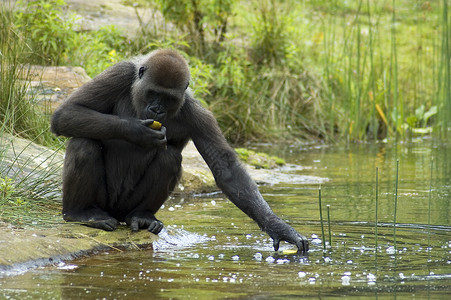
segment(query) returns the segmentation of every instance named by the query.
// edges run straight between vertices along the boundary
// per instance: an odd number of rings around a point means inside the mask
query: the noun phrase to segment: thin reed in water
[[[319,190],[319,206],[320,218],[321,226],[322,236],[323,250],[326,251],[325,239],[324,228],[322,212],[321,195],[321,187],[320,185],[318,192]]]
[[[429,191],[428,210],[428,261],[430,261],[430,254],[431,246],[430,242],[431,230],[431,206],[432,188],[433,169],[433,159],[431,156],[430,175],[430,182]]]
[[[378,243],[378,171],[379,171],[377,166],[376,169],[376,198],[375,216],[375,250],[377,253]]]
[[[394,246],[395,250],[397,249],[396,242],[396,225],[397,209],[397,205],[398,187],[398,182],[399,164],[399,158],[396,163],[396,173],[395,184],[394,203],[394,213],[393,228],[393,232]]]
[[[331,237],[331,233],[330,216],[330,205],[325,206],[327,207],[327,212],[328,228],[328,232],[329,242],[329,246],[332,247]]]

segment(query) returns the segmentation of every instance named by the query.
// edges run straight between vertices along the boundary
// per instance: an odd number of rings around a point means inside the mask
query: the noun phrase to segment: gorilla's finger
[[[148,232],[149,231],[152,233],[157,234],[161,231],[163,227],[163,223],[157,220],[156,220],[152,222],[148,228]]]
[[[307,239],[305,237],[303,240],[303,244],[304,250],[305,252],[309,251],[309,243]]]
[[[154,120],[152,119],[147,119],[145,120],[141,120],[141,124],[147,127],[149,127],[152,123],[153,125]]]
[[[167,146],[167,141],[165,137],[164,139],[160,140],[154,141],[154,146],[161,148],[166,148]]]
[[[278,238],[274,238],[273,241],[273,246],[275,251],[278,251],[280,242],[280,239]]]
[[[301,239],[296,242],[296,246],[297,246],[299,252],[303,253],[307,252],[309,248],[308,243],[308,241],[304,239],[301,238]]]
[[[107,219],[109,220],[105,220],[95,221],[89,224],[92,227],[98,228],[102,229],[106,231],[114,231],[117,227],[118,225],[117,220],[113,219]]]

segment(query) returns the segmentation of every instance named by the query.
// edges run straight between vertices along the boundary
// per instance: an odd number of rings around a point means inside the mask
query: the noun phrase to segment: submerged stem
[[[397,209],[397,205],[398,187],[398,182],[399,164],[399,158],[396,163],[396,173],[395,184],[394,203],[394,211],[393,230],[394,246],[395,250],[397,249],[396,242],[396,227]]]
[[[319,206],[320,218],[321,226],[322,236],[323,250],[326,251],[325,239],[324,228],[322,212],[321,195],[321,185],[319,188]]]

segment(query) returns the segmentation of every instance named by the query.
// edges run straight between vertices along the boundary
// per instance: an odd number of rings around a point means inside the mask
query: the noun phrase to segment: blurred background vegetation
[[[64,0],[18,1],[12,8],[2,2],[0,25],[1,84],[0,89],[0,122],[3,131],[15,133],[48,145],[56,145],[60,142],[49,133],[48,126],[49,111],[36,106],[25,94],[26,83],[18,80],[17,74],[27,72],[27,64],[83,66],[91,78],[118,61],[162,47],[175,48],[182,52],[190,63],[193,80],[191,86],[197,96],[215,115],[228,140],[236,144],[259,141],[321,140],[327,142],[350,142],[389,139],[401,140],[424,135],[446,140],[451,133],[450,19],[447,0],[424,1],[416,0],[357,0],[353,1],[323,0],[250,0],[246,1],[224,0],[124,0],[124,4],[134,7],[148,7],[163,16],[145,24],[136,10],[141,26],[133,37],[128,36],[119,28],[113,25],[90,31],[80,30],[75,13],[68,11]]]

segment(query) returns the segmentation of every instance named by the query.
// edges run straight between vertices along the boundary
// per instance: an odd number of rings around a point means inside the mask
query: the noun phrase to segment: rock
[[[121,226],[113,232],[108,232],[72,223],[63,223],[54,225],[48,228],[17,228],[5,223],[0,223],[0,263],[0,274],[12,275],[24,272],[30,269],[51,264],[56,264],[102,251],[106,251],[110,250],[121,251],[128,249],[139,249],[151,247],[153,241],[159,238],[146,230],[142,230],[133,234],[127,226]]]
[[[85,83],[90,80],[90,78],[82,67],[47,66],[29,66],[23,68],[19,78],[28,82],[29,82],[29,89],[28,93],[32,96],[33,100],[41,102],[49,107],[50,111],[52,111],[76,89]]]
[[[211,192],[218,189],[215,182],[214,178],[210,170],[205,162],[195,147],[193,142],[189,142],[183,151],[182,154],[183,159],[182,164],[183,171],[182,173],[182,177],[175,192],[178,193],[186,193],[190,194],[197,193],[206,193]]]
[[[0,137],[0,153],[1,157],[0,164],[0,175],[5,176],[19,180],[25,178],[47,178],[53,181],[59,182],[61,177],[61,172],[64,156],[62,152],[52,150],[46,147],[32,142],[28,140],[3,133]]]
[[[143,26],[159,24],[164,24],[164,19],[160,12],[149,7],[149,5],[143,7],[137,3],[132,5],[125,5],[126,1],[120,0],[98,0],[94,1],[78,0],[66,0],[69,10],[77,12],[76,21],[79,26],[79,30],[83,31],[92,30],[98,30],[99,28],[113,24],[122,30],[123,30],[126,35],[131,37],[135,36],[138,31],[143,29]]]

